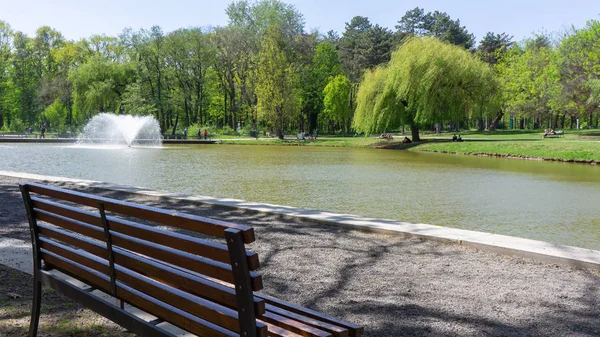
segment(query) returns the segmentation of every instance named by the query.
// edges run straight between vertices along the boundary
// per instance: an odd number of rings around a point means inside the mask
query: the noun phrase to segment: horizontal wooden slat
[[[198,232],[208,235],[224,238],[224,230],[228,228],[234,228],[243,231],[244,243],[251,243],[255,241],[254,231],[252,227],[240,225],[212,219],[171,211],[103,197],[95,196],[75,191],[34,183],[28,183],[26,184],[31,192],[92,207],[97,208],[100,202],[103,203],[106,211],[148,220],[166,225]]]
[[[110,292],[110,281],[108,277],[91,269],[63,258],[51,252],[45,251],[41,251],[41,258],[52,265],[59,271],[63,271],[88,284],[98,289],[106,292]]]
[[[224,263],[230,263],[229,253],[226,245],[221,243],[217,243],[161,229],[126,221],[116,219],[112,217],[108,217],[109,226],[111,230],[120,233],[136,238],[145,240],[189,253],[201,256]],[[250,270],[256,270],[259,266],[258,257],[256,253],[250,251],[246,251],[248,261]]]
[[[39,240],[39,245],[42,250],[50,252],[69,260],[76,262],[78,264],[94,270],[105,275],[110,275],[110,269],[107,261],[101,259],[82,250],[76,250],[54,241],[52,241],[46,238],[40,237]]]
[[[263,322],[267,325],[268,329],[268,336],[271,337],[303,337],[300,335],[295,333],[275,325],[271,324],[267,322]]]
[[[267,305],[271,305],[311,318],[325,322],[348,329],[350,337],[361,337],[364,333],[364,327],[356,325],[356,324],[338,319],[333,317],[307,308],[284,301],[261,293],[255,292],[254,295],[259,298],[264,299]]]
[[[187,253],[175,250],[174,249],[158,245],[151,242],[134,238],[118,233],[110,231],[112,240],[113,247],[118,247],[160,260],[170,264],[176,265],[189,270],[222,280],[226,282],[233,283],[233,278],[230,265],[203,258]]]
[[[114,253],[115,263],[119,265],[151,278],[155,279],[190,293],[210,300],[233,309],[237,309],[236,295],[234,289],[221,284],[216,283],[201,277],[194,276],[193,274],[169,266],[118,248],[114,248]],[[255,298],[254,303],[254,309],[257,314],[261,314],[265,312],[265,305],[263,300]]]
[[[135,306],[141,308],[145,311],[166,321],[194,334],[202,336],[208,336],[223,337],[228,336],[235,337],[239,336],[236,332],[230,331],[219,326],[199,318],[193,316],[175,307],[151,297],[120,282],[117,282],[117,293],[118,297]],[[257,324],[257,336],[263,337],[267,337],[267,326],[264,324]]]
[[[267,312],[258,318],[263,321],[282,328],[286,330],[291,331],[300,335],[304,337],[329,337],[333,335],[328,332],[321,330],[289,318],[278,315],[272,312],[267,311]]]
[[[111,230],[137,238],[146,240],[175,249],[198,255],[224,263],[230,263],[230,259],[226,244],[216,243],[206,240],[192,237],[188,235],[176,233],[170,231],[109,216],[107,218]],[[100,215],[89,211],[52,201],[33,197],[32,199],[33,207],[38,211],[45,211],[47,215],[58,215],[60,219],[71,219],[78,223],[85,223],[99,228],[103,227],[102,221]],[[255,270],[260,267],[259,262],[258,255],[252,251],[246,250],[247,261],[250,270]],[[63,226],[62,223],[50,222],[59,226]],[[46,221],[41,218],[38,217],[39,220]]]
[[[98,214],[92,212],[68,205],[63,204],[49,200],[43,199],[36,197],[31,197],[32,203],[33,208],[51,213],[58,215],[91,225],[97,227],[102,227],[101,219]]]
[[[116,276],[119,281],[128,285],[137,290],[189,313],[193,315],[218,325],[232,331],[239,332],[238,312],[218,304],[182,291],[138,274],[132,271],[116,265]]]
[[[267,311],[274,313],[281,316],[287,317],[302,323],[312,326],[321,330],[326,331],[330,333],[335,337],[347,337],[349,332],[346,328],[341,327],[325,322],[304,316],[276,307],[272,305],[268,304],[266,307]]]
[[[55,228],[42,224],[38,224],[38,233],[43,236],[47,237],[51,239],[61,241],[70,245],[84,250],[96,256],[104,258],[108,257],[108,251],[106,248],[106,244],[100,242],[86,237],[68,232],[59,228]]]
[[[46,222],[69,230],[80,234],[100,241],[104,241],[104,234],[101,229],[79,221],[73,220],[69,218],[62,216],[53,214],[39,209],[35,209],[35,215],[38,220]]]

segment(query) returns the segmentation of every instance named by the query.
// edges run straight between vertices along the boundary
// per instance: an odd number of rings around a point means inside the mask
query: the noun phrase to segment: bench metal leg
[[[37,275],[34,277],[33,288],[33,301],[32,305],[31,318],[29,332],[29,337],[36,337],[37,335],[38,328],[40,316],[41,305],[42,287],[42,283],[39,277]]]

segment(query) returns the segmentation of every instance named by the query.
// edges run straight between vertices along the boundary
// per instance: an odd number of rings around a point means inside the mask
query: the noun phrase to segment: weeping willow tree
[[[496,87],[494,74],[490,67],[474,57],[465,49],[442,42],[434,38],[412,38],[404,43],[393,55],[388,65],[365,73],[357,94],[357,107],[353,125],[357,131],[369,134],[406,124],[410,126],[413,140],[419,141],[419,127],[437,122],[462,120],[470,114],[477,113],[477,116],[491,109],[495,101]]]

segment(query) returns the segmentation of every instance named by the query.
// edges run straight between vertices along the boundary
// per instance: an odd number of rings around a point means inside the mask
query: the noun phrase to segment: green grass
[[[454,132],[439,134],[426,133],[421,135],[423,142],[407,147],[410,151],[429,151],[464,154],[480,154],[551,159],[570,161],[593,161],[600,162],[600,129],[592,130],[566,130],[563,138],[542,138],[542,130],[502,130],[492,133],[488,132],[464,131],[459,133],[465,141],[461,142],[449,142]],[[384,147],[389,144],[393,149],[404,136],[394,135],[395,141],[382,140],[372,137],[345,137],[324,135],[315,140],[303,140],[291,139],[281,140],[273,138],[246,139],[237,137],[215,138],[225,144],[256,145],[318,146],[329,147],[352,147],[356,148],[375,147]]]
[[[527,141],[512,140],[506,141],[468,141],[457,143],[448,142],[446,143],[426,143],[410,149],[413,151],[427,151],[450,152],[465,154],[494,154],[501,155],[531,157],[564,160],[588,160],[600,161],[600,141],[576,141],[552,139],[543,139],[545,140]]]

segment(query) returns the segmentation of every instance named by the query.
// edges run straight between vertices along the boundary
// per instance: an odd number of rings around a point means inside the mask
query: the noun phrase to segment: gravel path
[[[530,260],[495,254],[460,246],[406,237],[367,233],[277,216],[110,191],[93,191],[106,196],[202,215],[253,226],[259,239],[250,247],[260,255],[265,288],[264,292],[365,326],[366,336],[600,336],[600,275],[597,271],[571,269],[567,267],[543,264]],[[18,238],[29,240],[26,221],[17,186],[19,179],[0,176],[0,238]],[[0,315],[0,327],[4,321]]]

